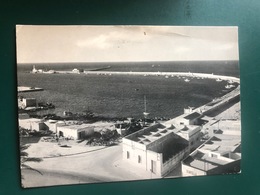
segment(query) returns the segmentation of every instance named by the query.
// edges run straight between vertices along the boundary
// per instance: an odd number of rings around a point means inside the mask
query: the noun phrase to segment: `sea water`
[[[18,65],[18,85],[23,86],[30,86],[44,88],[44,91],[20,94],[26,97],[35,97],[38,102],[52,102],[56,107],[54,113],[61,115],[63,111],[78,112],[89,110],[98,115],[106,117],[128,117],[141,118],[145,109],[144,96],[146,97],[146,111],[150,113],[149,117],[160,117],[173,118],[183,113],[183,109],[189,106],[194,107],[198,107],[211,101],[215,98],[220,97],[229,92],[230,90],[225,89],[226,81],[217,82],[213,79],[189,78],[191,82],[185,82],[183,77],[174,77],[134,75],[97,75],[93,74],[89,75],[83,74],[32,74],[28,72],[32,68],[32,64],[28,65]],[[60,70],[71,70],[75,68],[81,68],[88,70],[105,67],[108,67],[106,71],[119,71],[126,72],[130,71],[137,72],[196,72],[232,76],[238,76],[238,67],[237,62],[214,62],[189,63],[185,65],[184,62],[180,63],[157,63],[159,62],[133,63],[119,63],[115,64],[111,63],[81,64],[36,64],[36,68]]]

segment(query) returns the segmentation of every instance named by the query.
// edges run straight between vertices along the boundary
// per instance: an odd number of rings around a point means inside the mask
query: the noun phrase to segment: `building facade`
[[[78,140],[79,139],[84,139],[94,134],[94,126],[92,126],[87,124],[84,124],[80,125],[58,125],[57,128],[57,134],[60,136]]]
[[[183,159],[189,155],[190,151],[193,147],[191,147],[192,144],[197,145],[196,141],[200,142],[197,138],[201,135],[200,132],[201,128],[198,126],[176,126],[172,125],[166,126],[162,124],[155,124],[151,126],[143,129],[127,136],[123,138],[123,159],[130,162],[134,165],[139,167],[155,176],[162,177],[166,175],[174,169]]]

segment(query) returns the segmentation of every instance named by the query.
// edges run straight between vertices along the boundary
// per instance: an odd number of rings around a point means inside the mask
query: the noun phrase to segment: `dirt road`
[[[40,171],[43,175],[33,171],[28,170],[24,170],[22,173],[24,178],[23,183],[25,187],[48,186],[53,185],[57,185],[64,184],[62,185],[70,184],[89,183],[104,182],[119,181],[144,179],[148,177],[147,176],[138,171],[133,169],[133,167],[126,167],[122,159],[122,145],[116,145],[99,150],[87,153],[70,156],[66,156],[51,158],[46,158],[40,163],[31,162],[27,164],[36,169]]]

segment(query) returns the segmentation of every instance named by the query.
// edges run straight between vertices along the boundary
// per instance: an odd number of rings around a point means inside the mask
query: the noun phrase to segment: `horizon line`
[[[235,61],[239,61],[239,59],[233,59],[235,60],[230,59],[228,60],[180,60],[162,61],[105,61],[87,62],[19,62],[15,63],[18,65],[19,63],[20,65],[25,64],[66,64],[79,63],[83,64],[84,63],[154,63],[158,62],[162,63],[173,62],[226,62]]]

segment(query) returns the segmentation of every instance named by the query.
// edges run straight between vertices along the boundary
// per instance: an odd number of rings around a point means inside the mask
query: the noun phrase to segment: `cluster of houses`
[[[79,140],[91,137],[94,133],[95,132],[99,132],[105,129],[108,130],[115,130],[115,126],[109,123],[98,123],[86,124],[75,121],[47,120],[35,118],[31,118],[27,113],[22,113],[24,114],[19,114],[18,121],[19,119],[19,126],[25,129],[27,129],[33,131],[50,131],[58,135],[59,136],[75,140]]]
[[[127,136],[123,138],[123,159],[135,166],[140,168],[155,177],[165,177],[178,166],[181,166],[182,176],[191,176],[216,174],[235,173],[240,172],[241,149],[241,132],[240,121],[228,120],[218,120],[209,117],[192,109],[185,109],[184,114],[173,119],[160,124],[155,124]],[[204,129],[204,124],[207,124],[207,130]],[[205,132],[207,133],[207,137],[205,136]]]
[[[126,136],[122,140],[122,154],[125,161],[130,162],[133,166],[137,166],[155,177],[165,177],[178,166],[181,166],[182,172],[182,176],[192,176],[240,172],[241,148],[241,136],[240,121],[231,120],[211,120],[206,116],[191,109],[186,111],[183,115],[162,123],[155,123],[138,131]],[[99,132],[102,128],[107,130],[108,126],[106,123],[103,128],[101,124],[79,124],[74,121],[66,121],[46,120],[34,118],[30,118],[27,113],[19,114],[19,126],[26,129],[37,131],[51,131],[61,136],[76,140],[84,139],[92,136],[95,132]],[[116,130],[122,134],[122,126],[110,125],[110,130]],[[205,131],[204,127],[207,127],[207,139],[205,139]],[[29,101],[26,104],[34,103]],[[208,125],[202,126],[206,123]]]

